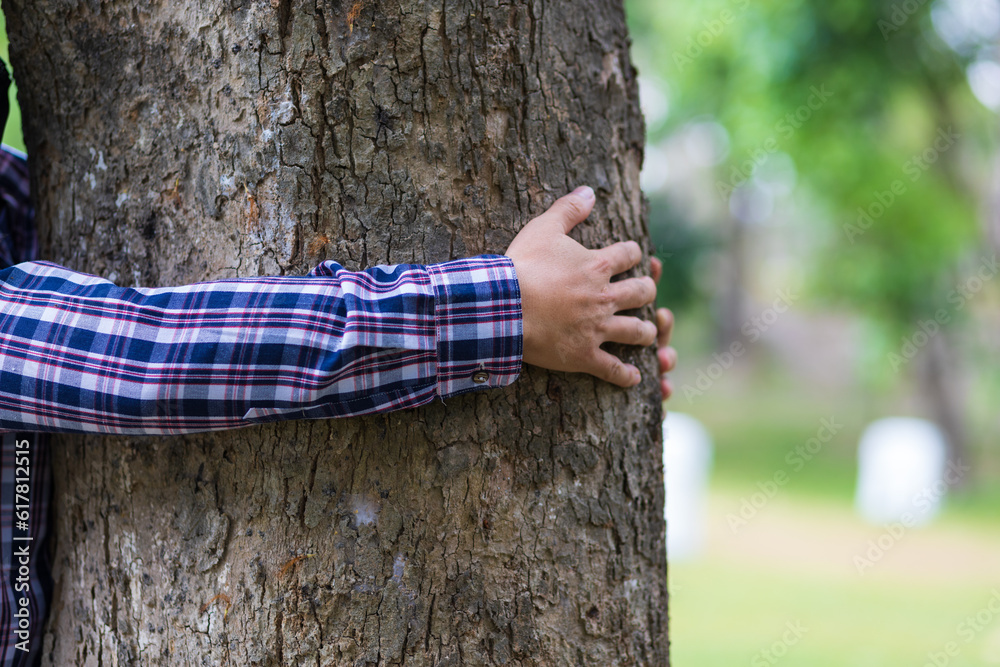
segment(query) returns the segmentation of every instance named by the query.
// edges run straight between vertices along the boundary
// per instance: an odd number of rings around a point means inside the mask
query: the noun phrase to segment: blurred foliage
[[[17,88],[12,76],[12,84],[9,91],[10,110],[6,127],[3,129],[2,142],[22,151],[26,150],[22,134],[22,125],[20,108],[17,102]],[[0,11],[0,56],[3,60],[3,64],[10,73],[9,58],[9,52],[5,17]]]
[[[814,227],[818,246],[810,277],[815,293],[851,305],[885,323],[907,326],[944,305],[950,292],[983,252],[977,217],[977,188],[988,173],[995,148],[995,116],[971,94],[964,68],[974,51],[958,56],[935,33],[929,15],[934,2],[840,0],[710,0],[706,2],[627,0],[626,5],[641,73],[668,83],[670,115],[649,127],[650,141],[659,141],[697,118],[712,117],[729,132],[729,156],[716,167],[717,189],[723,197],[744,182],[753,180],[767,157],[780,151],[791,156],[798,174],[798,187],[825,216],[803,217],[801,225]]]
[[[650,207],[650,232],[656,256],[663,262],[663,272],[657,295],[658,306],[669,307],[676,311],[687,310],[697,299],[705,297],[695,280],[696,272],[705,253],[718,246],[720,242],[711,232],[694,226],[684,216],[677,212],[667,198],[660,197],[652,200]]]

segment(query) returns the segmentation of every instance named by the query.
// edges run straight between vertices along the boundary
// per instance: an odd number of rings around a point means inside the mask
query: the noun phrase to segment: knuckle
[[[561,199],[561,204],[562,212],[568,217],[575,220],[582,215],[582,208],[576,198],[570,197],[565,197]]]
[[[643,345],[647,337],[648,332],[644,321],[636,319],[633,326],[634,326],[633,340],[636,345]]]
[[[620,243],[615,245],[615,260],[613,270],[615,274],[625,272],[635,265],[631,249],[627,243]]]
[[[606,361],[606,376],[609,381],[616,382],[620,381],[624,374],[624,365],[622,361],[616,357],[612,356]]]
[[[600,275],[609,277],[612,273],[612,261],[602,253],[595,255],[593,270]]]
[[[656,342],[657,334],[657,330],[654,324],[650,322],[643,321],[644,336],[640,343],[645,346],[651,345]]]
[[[645,287],[647,300],[649,303],[655,300],[657,292],[657,286],[655,281],[650,277],[643,278],[643,283]]]
[[[629,304],[632,307],[640,307],[649,303],[651,299],[648,284],[642,279],[631,282],[631,286]]]
[[[649,297],[649,292],[648,285],[644,279],[636,279],[632,284],[633,287],[632,292],[633,302],[640,302],[643,304],[648,303]]]
[[[642,254],[641,248],[637,242],[633,241],[625,241],[625,247],[628,254],[628,260],[633,266],[641,260]]]
[[[602,317],[607,315],[606,309],[609,307],[613,308],[618,298],[616,292],[609,283],[596,294],[596,303],[602,307],[600,311],[594,315],[597,317]]]

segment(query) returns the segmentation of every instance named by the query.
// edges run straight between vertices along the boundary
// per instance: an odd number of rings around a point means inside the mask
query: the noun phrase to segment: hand
[[[673,370],[677,362],[677,353],[675,349],[669,346],[674,320],[672,312],[666,308],[661,308],[656,310],[657,326],[657,354],[659,363],[661,392],[664,400],[669,399],[672,393],[672,386],[665,374]],[[651,260],[651,271],[654,282],[658,283],[662,274],[662,262],[654,256]]]
[[[523,319],[523,362],[552,370],[589,373],[621,387],[635,386],[641,379],[639,370],[599,347],[606,342],[647,346],[658,340],[664,349],[659,357],[661,372],[672,367],[675,354],[667,345],[673,318],[666,314],[658,316],[659,326],[636,317],[618,316],[618,312],[642,307],[655,301],[656,283],[651,277],[631,278],[612,283],[610,278],[636,266],[642,257],[640,246],[632,241],[620,242],[598,250],[588,250],[566,234],[587,217],[595,204],[594,192],[588,187],[582,187],[556,201],[544,214],[528,222],[505,251],[514,264],[521,292]],[[669,394],[670,384],[663,380],[660,388]]]

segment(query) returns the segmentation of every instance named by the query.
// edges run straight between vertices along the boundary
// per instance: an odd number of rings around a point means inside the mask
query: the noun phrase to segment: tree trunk
[[[747,321],[746,302],[748,228],[747,224],[730,213],[726,222],[728,241],[724,256],[723,278],[724,282],[720,290],[717,340],[716,345],[718,351],[724,353],[729,351],[735,343],[745,343],[743,328]]]
[[[947,331],[942,331],[931,337],[917,366],[919,388],[924,404],[943,433],[947,442],[949,463],[959,470],[972,462],[968,449],[966,402],[958,368],[958,357],[952,345]],[[971,480],[968,475],[962,475],[951,485],[955,489],[965,488]]]
[[[644,138],[621,0],[423,1],[178,0],[143,4],[130,0],[4,0],[46,258],[126,284],[152,286],[257,274],[300,274],[327,257],[354,269],[378,263],[435,262],[483,252],[502,253],[520,226],[578,183],[594,185],[599,205],[576,237],[591,247],[630,237],[646,244],[646,222],[638,180]],[[401,413],[367,418],[265,425],[226,433],[167,438],[66,437],[54,445],[56,592],[44,642],[44,664],[423,665],[665,665],[668,659],[660,413],[655,356],[648,349],[628,355],[644,371],[645,383],[628,392],[590,378],[527,369],[513,386]]]

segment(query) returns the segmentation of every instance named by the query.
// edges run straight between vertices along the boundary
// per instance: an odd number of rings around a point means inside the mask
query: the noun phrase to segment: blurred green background
[[[1000,245],[1000,168],[997,112],[1000,108],[1000,3],[974,0],[707,0],[626,0],[648,136],[642,184],[651,205],[651,234],[666,268],[660,300],[678,315],[674,343],[682,355],[668,409],[693,415],[707,427],[714,441],[706,546],[699,557],[670,564],[672,657],[675,667],[750,665],[855,666],[1000,665],[1000,376],[1000,287],[989,267]],[[866,425],[887,415],[933,419],[945,433],[952,457],[972,465],[972,473],[946,497],[943,513],[927,526],[910,530],[860,573],[856,561],[886,530],[862,521],[853,509],[858,439]],[[816,434],[822,419],[833,417],[842,427],[801,470],[791,470],[785,457]],[[781,470],[789,479],[745,524],[732,521],[746,501]]]
[[[10,105],[10,110],[7,124],[3,131],[2,142],[23,152],[25,148],[22,132],[21,113],[16,100],[16,84],[13,80],[9,91]],[[10,73],[8,41],[7,37],[5,16],[0,11],[0,56]]]

